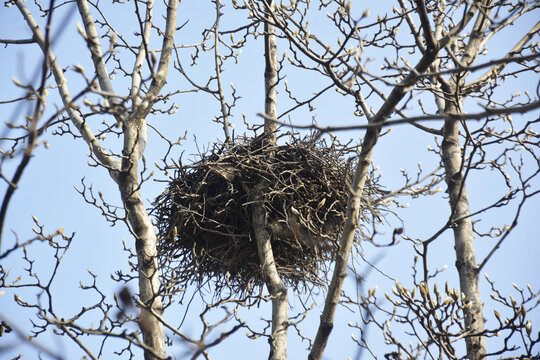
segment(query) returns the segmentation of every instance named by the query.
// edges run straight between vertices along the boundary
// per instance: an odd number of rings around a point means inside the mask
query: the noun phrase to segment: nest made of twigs
[[[262,184],[263,204],[266,214],[266,230],[270,234],[273,253],[279,274],[284,282],[295,289],[300,286],[321,285],[327,274],[329,261],[333,259],[345,218],[347,199],[354,169],[353,163],[349,159],[357,149],[334,143],[328,146],[325,141],[303,141],[293,136],[287,145],[262,145],[260,138],[239,140],[232,144],[217,144],[192,165],[179,164],[165,191],[154,202],[154,212],[160,240],[158,250],[164,284],[169,293],[193,283],[201,284],[210,279],[218,292],[225,287],[235,293],[249,294],[263,282],[251,214],[254,186]],[[366,212],[376,211],[366,204],[377,192],[375,186],[369,184],[364,194]],[[362,215],[365,221],[373,217],[367,213]]]

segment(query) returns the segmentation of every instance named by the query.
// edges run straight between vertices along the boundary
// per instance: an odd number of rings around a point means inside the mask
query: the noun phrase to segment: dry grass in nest
[[[192,283],[201,284],[211,280],[217,292],[225,288],[236,294],[250,294],[263,283],[250,212],[252,201],[251,190],[262,178],[267,231],[270,235],[277,268],[284,282],[295,289],[321,285],[326,277],[329,263],[335,253],[345,218],[348,189],[354,169],[347,157],[355,156],[355,150],[336,143],[328,146],[325,141],[304,142],[293,136],[291,142],[285,145],[261,147],[261,141],[244,139],[231,145],[217,144],[192,165],[180,165],[165,191],[156,199],[154,211],[160,239],[158,251],[164,283],[168,293],[172,293]],[[364,199],[376,196],[375,185],[368,185]],[[371,219],[370,210],[365,200],[364,220]]]

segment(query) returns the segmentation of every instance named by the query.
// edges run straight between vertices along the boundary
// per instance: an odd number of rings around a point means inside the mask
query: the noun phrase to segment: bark
[[[167,9],[166,25],[159,64],[150,86],[143,100],[139,101],[140,73],[139,65],[140,59],[144,57],[151,25],[150,21],[151,17],[152,3],[147,4],[147,15],[145,21],[145,31],[133,75],[132,94],[135,106],[131,115],[123,124],[124,143],[121,163],[101,146],[86,122],[72,106],[72,99],[62,70],[50,48],[46,46],[46,42],[41,30],[22,1],[17,0],[16,4],[45,55],[58,87],[64,106],[71,120],[89,147],[92,153],[110,172],[114,180],[117,181],[127,216],[129,226],[135,238],[138,259],[139,291],[140,300],[150,311],[141,308],[139,323],[145,345],[145,360],[167,358],[162,323],[151,312],[162,315],[163,309],[159,292],[160,286],[157,256],[157,237],[153,225],[142,200],[139,187],[138,161],[145,147],[140,144],[145,141],[145,118],[155,102],[166,81],[173,46],[176,27],[177,0],[170,0]],[[98,38],[86,0],[78,0],[79,9],[86,31],[83,35],[89,47],[101,88],[107,92],[112,92],[112,85],[109,80]]]
[[[161,298],[159,294],[160,284],[157,257],[157,239],[155,230],[140,195],[137,168],[137,157],[131,164],[126,164],[129,168],[121,172],[119,178],[119,187],[129,223],[135,238],[138,263],[139,296],[142,303],[158,315],[162,316],[163,310]],[[144,343],[153,350],[145,350],[145,360],[166,358],[166,353],[162,323],[147,310],[142,308],[139,318],[139,326],[142,332]],[[126,133],[127,142],[135,144],[137,133],[134,129],[128,129],[129,137]]]
[[[271,236],[266,229],[266,213],[263,203],[263,198],[262,188],[264,184],[262,177],[252,192],[252,220],[262,274],[272,300],[272,333],[269,340],[270,346],[269,360],[283,360],[287,358],[288,301],[287,290],[277,270],[271,243]],[[263,146],[268,145],[272,146],[276,144],[276,122],[272,121],[277,117],[277,53],[275,30],[274,26],[265,21],[265,111],[266,115],[264,125]],[[271,11],[274,1],[265,2],[268,6],[266,11]],[[266,18],[271,19],[270,15]]]
[[[479,283],[479,275],[475,255],[473,229],[470,217],[469,204],[463,169],[464,156],[459,141],[459,119],[446,119],[443,128],[443,139],[441,147],[441,154],[445,172],[445,180],[448,187],[449,201],[451,209],[451,225],[453,230],[456,256],[456,265],[459,276],[461,293],[466,296],[467,306],[463,308],[465,319],[465,328],[472,334],[481,334],[484,330],[483,304],[481,298]],[[492,0],[485,0],[478,4],[480,10],[477,16],[460,62],[467,67],[472,65],[480,53],[486,34],[486,30],[491,22],[489,18],[492,6]],[[452,97],[444,99],[444,113],[449,115],[462,113],[463,100],[466,95],[463,89],[469,71],[462,71],[452,76],[449,84],[444,84],[443,89]],[[471,360],[478,360],[483,359],[486,353],[486,342],[482,335],[466,337],[466,344],[467,358]]]
[[[263,275],[266,284],[272,299],[272,334],[270,338],[270,350],[269,359],[274,360],[283,360],[287,358],[287,339],[288,317],[288,309],[287,290],[279,275],[274,259],[270,238],[270,234],[266,230],[266,216],[262,201],[263,196],[260,182],[253,191],[252,219],[257,247]]]
[[[109,75],[105,62],[99,40],[99,36],[87,0],[77,0],[78,9],[85,28],[87,45],[90,50],[92,60],[95,68],[98,81],[101,89],[109,93],[114,93],[114,91],[110,80]]]
[[[153,105],[166,82],[174,40],[178,0],[170,0],[168,4],[165,30],[159,64],[151,84],[145,97],[135,108],[132,115],[123,123],[124,142],[122,167],[118,183],[124,205],[132,232],[135,236],[138,261],[139,295],[141,301],[150,311],[142,308],[139,318],[139,326],[143,334],[143,340],[149,349],[145,349],[145,360],[166,358],[166,352],[163,326],[157,317],[152,315],[152,311],[161,317],[163,313],[162,301],[159,293],[160,287],[159,271],[157,256],[157,238],[155,230],[141,197],[138,174],[138,162],[145,147],[140,145],[144,138],[146,123],[145,118]],[[148,19],[151,18],[150,6],[148,9],[145,27],[151,27]],[[132,96],[136,99],[140,95],[132,92]],[[142,42],[146,43],[149,39],[143,36]],[[141,53],[146,46],[141,45]],[[136,68],[134,74],[138,73]]]
[[[63,70],[57,61],[57,58],[49,47],[47,47],[44,35],[34,18],[22,0],[17,0],[15,3],[23,16],[33,35],[48,61],[49,66],[56,82],[62,101],[71,121],[77,129],[84,140],[88,145],[92,153],[101,163],[104,166],[110,170],[117,170],[119,167],[119,162],[105,150],[92,132],[86,122],[73,107],[73,102]]]
[[[264,25],[265,37],[265,115],[264,131],[266,139],[269,143],[274,144],[276,140],[277,123],[271,120],[277,120],[277,108],[276,104],[277,94],[278,72],[277,49],[275,31],[275,27],[269,22],[272,21],[272,16],[268,14],[267,19]],[[272,11],[274,2],[269,0],[267,11]]]
[[[319,326],[318,331],[308,358],[312,360],[321,360],[328,340],[333,327],[335,313],[346,274],[348,259],[354,238],[354,234],[357,227],[360,210],[360,200],[374,149],[380,134],[380,127],[369,127],[367,131],[363,142],[358,164],[350,191],[344,228],[340,241],[340,247],[335,262],[333,276],[329,288]],[[369,119],[370,125],[383,124],[394,111],[397,105],[412,88],[422,74],[436,61],[438,53],[464,29],[478,11],[478,7],[474,3],[471,8],[463,14],[462,19],[453,27],[449,33],[439,40],[434,39],[428,32],[429,28],[426,23],[424,27],[424,37],[431,39],[427,42],[429,47],[424,51],[422,57],[415,67],[401,83],[395,86],[377,113]],[[425,11],[424,7],[420,7],[420,14],[422,21],[426,21]],[[328,72],[332,78],[331,69],[327,68]]]
[[[329,336],[333,328],[335,314],[344,280],[347,275],[346,271],[349,255],[351,251],[355,236],[355,232],[359,225],[359,221],[361,198],[373,152],[375,146],[379,137],[380,132],[380,128],[367,130],[365,140],[365,144],[362,149],[356,171],[350,191],[347,208],[346,220],[340,242],[339,250],[336,256],[333,275],[326,299],[317,334],[311,351],[308,357],[309,360],[321,359],[328,341]]]
[[[363,141],[353,182],[350,186],[350,193],[347,208],[346,219],[341,237],[334,267],[333,276],[329,288],[320,322],[319,328],[310,353],[307,359],[314,360],[321,360],[333,326],[335,314],[346,273],[348,260],[354,239],[359,220],[361,198],[367,175],[372,159],[373,151],[380,135],[380,127],[368,127]],[[434,48],[428,49],[426,51],[415,67],[401,83],[395,86],[379,110],[369,121],[371,125],[383,124],[394,111],[397,105],[417,81],[420,75],[424,73],[435,60],[441,46],[449,40],[447,36],[438,43],[434,43]]]
[[[474,240],[472,225],[469,215],[469,204],[462,166],[463,157],[459,140],[459,121],[454,119],[445,121],[443,129],[443,139],[441,148],[442,158],[446,175],[445,179],[448,186],[449,200],[452,212],[451,218],[454,235],[456,258],[456,265],[459,275],[461,292],[466,296],[469,305],[463,309],[465,316],[465,328],[473,334],[481,333],[484,329],[484,319],[482,311],[482,304],[479,285],[479,276],[475,257]],[[478,360],[483,358],[486,352],[485,340],[483,336],[472,336],[466,338],[467,356],[469,360]],[[456,113],[458,109],[452,104],[447,104],[446,113]]]

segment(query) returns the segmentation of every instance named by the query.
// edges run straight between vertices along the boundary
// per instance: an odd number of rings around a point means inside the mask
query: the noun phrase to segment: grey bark
[[[445,180],[448,186],[449,199],[456,257],[456,266],[458,271],[461,291],[466,297],[470,305],[463,309],[465,316],[465,328],[473,334],[481,333],[484,329],[484,322],[479,284],[479,277],[475,255],[473,230],[470,217],[468,196],[462,167],[463,163],[463,156],[461,146],[459,142],[459,121],[455,119],[450,119],[445,121],[443,128],[443,139],[441,147],[441,155],[445,170]],[[489,0],[482,2],[483,6],[477,17],[463,56],[461,62],[466,66],[470,66],[474,61],[479,53],[485,30],[489,23]],[[444,99],[444,114],[457,114],[461,113],[463,94],[459,93],[465,82],[466,73],[461,73],[452,76],[450,83],[445,90],[452,95],[452,99]],[[482,359],[486,351],[485,339],[481,336],[466,337],[467,357],[472,360]]]
[[[372,157],[373,151],[380,134],[380,127],[372,127],[367,130],[363,141],[353,182],[350,186],[350,193],[347,206],[346,218],[335,262],[333,276],[329,288],[319,326],[311,351],[308,357],[311,360],[321,360],[334,323],[334,318],[346,273],[348,260],[359,222],[361,198]],[[381,108],[370,120],[370,124],[383,124],[393,112],[397,105],[418,79],[419,75],[425,72],[436,58],[440,46],[426,52],[414,69],[400,84],[396,85]]]
[[[350,193],[347,208],[346,219],[340,241],[339,249],[334,266],[333,276],[330,284],[318,330],[308,360],[321,360],[331,332],[333,328],[335,313],[346,274],[347,265],[359,219],[361,198],[373,151],[380,134],[380,127],[376,126],[367,129],[363,142],[353,182],[350,187]],[[436,60],[440,49],[445,47],[472,19],[478,8],[473,6],[447,35],[439,40],[434,39],[429,33],[427,23],[424,29],[425,37],[430,38],[429,47],[423,53],[422,57],[415,67],[401,83],[395,86],[377,113],[369,119],[370,125],[383,124],[394,111],[397,105],[412,88],[419,78]],[[421,20],[426,22],[426,16],[421,14]]]
[[[271,236],[266,229],[266,213],[263,202],[262,188],[265,180],[261,179],[252,191],[252,220],[262,274],[270,295],[272,303],[272,333],[269,340],[270,346],[269,360],[285,360],[287,356],[288,303],[288,295],[287,290],[277,270],[271,243]],[[274,26],[265,21],[265,71],[264,75],[265,85],[265,111],[266,115],[264,123],[263,146],[276,144],[276,124],[273,120],[277,118],[277,50]],[[274,1],[265,1],[267,11],[271,11]],[[267,20],[272,19],[269,14]]]
[[[159,64],[148,91],[144,98],[123,125],[124,142],[122,168],[118,183],[124,205],[136,242],[136,248],[138,260],[139,284],[139,296],[142,303],[153,312],[161,316],[163,312],[162,300],[159,293],[160,287],[159,271],[157,257],[157,236],[149,215],[140,196],[138,173],[138,162],[141,155],[140,150],[141,133],[144,133],[146,124],[145,118],[156,100],[166,81],[174,40],[178,0],[169,0],[167,9],[166,25]],[[166,352],[163,325],[151,312],[142,308],[139,318],[139,325],[142,332],[144,342],[151,350],[145,349],[145,360],[165,358]],[[133,94],[136,98],[139,94]]]
[[[124,164],[128,167],[119,174],[119,187],[126,212],[135,237],[138,262],[139,298],[145,306],[161,316],[163,312],[162,301],[159,293],[160,285],[157,257],[157,239],[155,230],[141,198],[138,181],[137,163],[138,157],[136,161]],[[164,339],[163,326],[160,321],[147,310],[143,308],[139,316],[139,326],[142,332],[144,343],[152,350],[145,350],[145,360],[166,358],[166,352]],[[126,129],[126,143],[135,144],[138,134],[134,129]]]
[[[463,178],[462,163],[463,159],[459,139],[459,120],[446,120],[443,129],[443,140],[441,148],[442,158],[446,175],[445,179],[448,186],[449,200],[452,211],[452,227],[454,235],[456,258],[456,265],[459,275],[461,292],[465,295],[469,305],[463,308],[465,315],[465,328],[473,334],[481,333],[484,329],[484,318],[482,312],[483,308],[479,285],[479,276],[475,257],[474,240],[472,225],[469,215],[469,203],[466,186]],[[467,357],[472,360],[482,359],[486,351],[485,340],[483,336],[466,337]],[[446,110],[448,114],[456,111],[451,104]]]
[[[479,277],[475,254],[473,229],[470,217],[469,204],[463,169],[464,156],[459,140],[459,121],[455,119],[446,119],[443,128],[443,139],[441,147],[441,155],[445,171],[445,180],[448,187],[449,201],[451,209],[451,223],[454,235],[456,259],[456,265],[459,276],[461,293],[466,296],[467,306],[463,308],[465,319],[465,328],[472,334],[481,334],[484,330],[483,306],[480,292]],[[480,9],[478,13],[460,62],[467,67],[472,65],[480,53],[486,34],[486,30],[490,24],[490,17],[493,1],[485,0],[478,4]],[[462,114],[463,97],[467,95],[463,91],[468,71],[464,71],[453,75],[447,84],[443,84],[443,88],[449,96],[438,104],[444,104],[444,114]],[[467,357],[472,360],[478,360],[483,359],[486,353],[486,347],[485,338],[480,335],[466,337]]]
[[[162,323],[152,313],[162,315],[163,310],[161,298],[159,294],[160,286],[157,256],[157,237],[153,225],[142,200],[139,183],[138,162],[144,148],[141,144],[145,139],[146,130],[145,118],[156,100],[166,81],[173,46],[176,26],[177,0],[170,0],[167,9],[166,25],[159,65],[144,99],[139,101],[140,94],[134,90],[140,87],[140,70],[137,63],[133,76],[132,96],[135,105],[133,110],[123,123],[124,144],[121,163],[110,153],[103,148],[85,121],[72,106],[72,99],[63,72],[50,48],[47,48],[43,34],[22,0],[17,0],[16,4],[47,59],[68,115],[98,161],[111,172],[112,177],[118,184],[130,228],[135,238],[138,260],[139,292],[140,300],[147,307],[142,309],[139,318],[139,324],[145,345],[145,360],[166,359],[166,350]],[[88,44],[101,88],[108,93],[114,92],[110,82],[89,8],[85,0],[80,0],[78,3],[86,34],[82,34]],[[149,35],[152,4],[148,4],[145,27]],[[148,37],[144,35],[137,62],[144,54]]]
[[[266,230],[266,214],[262,202],[263,196],[260,182],[253,191],[252,219],[262,273],[272,300],[272,333],[269,341],[270,345],[270,350],[269,359],[274,360],[283,360],[287,358],[288,300],[287,297],[287,289],[284,284],[279,275],[275,262],[269,234]]]
[[[265,54],[265,114],[266,114],[264,128],[265,137],[269,143],[274,144],[276,140],[277,123],[271,120],[277,120],[277,105],[276,107],[277,91],[278,75],[277,71],[278,67],[277,56],[277,49],[275,31],[275,27],[270,23],[272,20],[272,16],[268,14],[267,19],[264,25],[265,37],[264,36]],[[274,1],[267,1],[267,11],[272,11]]]

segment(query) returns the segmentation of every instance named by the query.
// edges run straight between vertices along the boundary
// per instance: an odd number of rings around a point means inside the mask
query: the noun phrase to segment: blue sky
[[[110,226],[96,209],[85,203],[75,188],[81,189],[81,178],[113,204],[120,205],[118,190],[104,169],[88,166],[88,147],[78,138],[54,136],[51,128],[41,139],[47,141],[51,148],[38,147],[12,201],[3,236],[2,251],[11,246],[17,236],[22,241],[32,236],[33,214],[50,233],[61,227],[67,233],[75,233],[75,239],[64,259],[53,287],[56,294],[55,305],[67,318],[96,300],[79,288],[79,284],[92,281],[87,269],[96,275],[100,288],[109,296],[119,289],[119,284],[111,281],[110,274],[119,269],[127,270],[127,255],[122,250],[122,240],[132,247],[132,240],[124,225]],[[522,287],[528,282],[535,289],[540,288],[538,255],[540,248],[536,227],[540,206],[534,198],[525,207],[518,227],[503,244],[485,269],[501,289],[512,292],[512,282]],[[175,157],[184,151],[184,161],[209,144],[223,139],[221,126],[211,121],[219,111],[219,104],[206,93],[178,94],[173,100],[181,107],[176,115],[149,118],[150,123],[172,137],[187,136],[181,148],[175,150]],[[435,147],[433,136],[408,126],[397,126],[376,145],[373,165],[381,168],[383,185],[392,190],[402,184],[401,168],[415,174],[419,161],[427,171],[436,166],[439,160],[436,155],[426,150],[428,146]],[[245,113],[248,123],[261,123],[256,114],[264,110],[263,63],[263,43],[260,37],[244,49],[238,64],[227,63],[223,84],[233,83],[242,96],[231,118],[237,135],[245,131],[241,114]],[[440,195],[422,199],[402,199],[411,205],[399,211],[408,237],[421,239],[428,238],[446,222],[450,210],[443,191]],[[12,77],[26,81],[40,64],[41,57],[35,45],[11,46],[0,49],[0,100],[8,99],[22,91],[13,85]],[[364,120],[353,117],[354,103],[334,93],[316,102],[316,111],[301,110],[291,113],[290,120],[294,123],[309,124],[314,116],[320,125],[346,125]],[[411,284],[411,244],[404,241],[393,247],[378,248],[364,242],[361,249],[366,259],[380,259],[377,265],[389,276],[405,284]],[[211,4],[192,1],[181,2],[178,25],[190,20],[176,36],[180,43],[198,42],[203,28],[212,26],[214,11]],[[53,48],[64,68],[78,63],[91,70],[88,52],[76,31],[78,13],[74,11],[65,31]],[[210,352],[213,359],[228,359],[233,352],[237,359],[265,358],[268,350],[266,339],[248,340],[243,329]],[[345,359],[357,352],[347,323],[359,321],[358,314],[340,307],[327,353],[327,359]],[[467,184],[472,211],[493,200],[501,189],[499,179],[484,172],[472,173]],[[432,268],[449,266],[439,279],[458,287],[452,235],[447,231],[437,242],[430,259]],[[329,81],[308,73],[288,70],[286,76],[289,88],[304,97],[327,85]],[[26,38],[29,33],[16,9],[0,8],[0,38]],[[23,311],[13,303],[13,290],[8,290],[0,299],[1,312],[27,329],[33,311]],[[516,31],[529,28],[537,20],[537,13],[528,15],[508,33],[494,39],[493,56],[511,46]],[[117,28],[129,34],[134,32],[132,6],[106,7]],[[165,145],[151,129],[145,155],[148,166],[153,170],[166,149]],[[71,358],[82,356],[77,346],[65,339],[42,336],[37,339]],[[198,315],[204,305],[196,295],[182,330],[195,335],[199,326]],[[269,306],[240,311],[243,317],[258,330],[263,328],[260,317],[270,318]],[[30,254],[36,261],[35,266],[41,272],[50,272],[51,254],[42,247],[31,247]],[[195,67],[184,66],[195,80],[205,81],[214,64],[208,55]],[[307,357],[306,347],[291,328],[289,332],[289,359]],[[379,295],[390,291],[394,281],[371,270],[366,286],[378,286]],[[508,220],[510,214],[502,208],[482,218],[484,229]],[[149,181],[143,187],[143,196],[149,203],[165,189],[163,182]],[[303,328],[308,336],[314,337],[320,311],[314,309]],[[21,120],[24,109],[1,104],[2,124],[14,114]],[[529,89],[533,95],[538,80],[518,79],[511,83],[511,89]],[[185,89],[187,82],[171,69],[167,89]],[[476,243],[478,261],[494,246],[492,242],[480,238]],[[401,226],[400,221],[394,221],[375,239],[386,244],[391,237],[393,226]],[[1,264],[19,273],[24,264],[14,255]],[[113,82],[117,91],[127,95],[128,83],[119,73]],[[165,316],[175,323],[182,317],[186,307],[178,307],[167,312]],[[337,133],[341,139],[360,142],[361,130]],[[393,1],[380,2],[380,10],[371,9],[372,21],[378,13],[391,12]],[[230,4],[226,9],[222,29],[234,28],[237,17],[228,15]],[[83,84],[73,73],[67,73],[73,94]],[[312,22],[313,33],[327,34],[324,23],[320,19]],[[380,58],[386,54],[384,49],[366,55],[375,59],[369,64],[375,69]],[[46,114],[51,114],[59,103],[52,89]],[[278,107],[282,111],[290,105],[281,86]],[[17,163],[16,159],[3,164],[4,174],[11,174]],[[23,289],[15,291],[22,298],[35,299],[31,291]],[[289,297],[294,310],[302,307],[292,292]],[[539,116],[537,112],[516,117],[516,121]],[[118,150],[121,141],[108,139],[107,144]],[[354,281],[350,278],[346,284],[348,292],[354,293]],[[492,302],[484,295],[490,319]],[[187,65],[191,50],[181,52]],[[354,11],[359,14],[365,9],[355,2]],[[483,281],[482,293],[488,293],[487,283]],[[411,105],[410,115],[421,114]],[[1,183],[0,190],[4,193],[7,184]],[[5,347],[7,339],[2,337],[0,345]],[[217,312],[212,318],[219,319],[223,313]],[[166,177],[156,171],[157,180]],[[323,301],[319,296],[317,303],[321,309]],[[358,260],[359,266],[370,267]],[[232,94],[227,86],[226,97]],[[84,319],[88,324],[96,320]],[[434,121],[430,126],[439,127]],[[123,13],[115,17],[115,11]],[[375,107],[381,102],[371,103]]]

